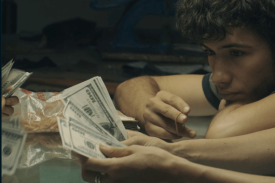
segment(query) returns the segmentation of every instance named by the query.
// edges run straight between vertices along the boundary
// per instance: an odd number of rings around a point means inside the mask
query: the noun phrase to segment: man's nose
[[[230,66],[223,61],[222,60],[218,60],[212,63],[212,82],[215,84],[220,86],[221,87],[225,87],[229,85],[231,83],[232,79],[231,75],[230,74]]]

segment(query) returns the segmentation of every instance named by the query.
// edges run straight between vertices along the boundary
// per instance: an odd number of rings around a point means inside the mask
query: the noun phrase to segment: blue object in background
[[[135,27],[142,18],[146,15],[160,15],[173,16],[175,13],[175,6],[176,0],[137,0],[131,7],[124,15],[119,23],[118,30],[119,28],[118,34],[115,40],[111,44],[110,42],[110,47],[113,51],[126,49],[129,50],[129,49],[145,51],[159,51],[164,53],[168,51],[171,45],[165,44],[142,44],[135,34]],[[92,0],[91,5],[90,3],[91,8],[100,9],[104,7],[108,8],[113,7],[118,7],[134,1],[132,0],[115,0],[108,2],[101,2],[97,0]],[[173,5],[169,7],[169,2]]]

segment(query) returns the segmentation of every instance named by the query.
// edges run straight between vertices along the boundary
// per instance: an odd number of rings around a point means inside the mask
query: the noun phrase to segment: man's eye
[[[204,51],[208,56],[215,55],[215,52],[211,50],[204,50]]]
[[[235,57],[241,56],[245,53],[244,52],[238,51],[231,51],[230,54],[232,56],[237,56]]]

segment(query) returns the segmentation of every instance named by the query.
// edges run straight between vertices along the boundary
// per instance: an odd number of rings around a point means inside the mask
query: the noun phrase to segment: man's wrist
[[[173,160],[172,166],[170,168],[170,174],[173,180],[173,181],[170,182],[184,182],[182,181],[191,182],[201,182],[197,179],[199,179],[205,170],[204,166],[199,165],[189,161],[183,158],[178,157],[174,157]],[[174,168],[171,168],[172,167]]]
[[[186,140],[178,142],[174,143],[171,143],[167,145],[170,153],[176,156],[184,158],[190,161],[194,162],[198,161],[200,154],[199,150],[197,148],[193,148],[193,144],[197,144],[198,140]]]

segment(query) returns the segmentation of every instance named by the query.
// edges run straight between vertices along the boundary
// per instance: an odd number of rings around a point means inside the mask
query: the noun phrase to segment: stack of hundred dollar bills
[[[20,124],[20,118],[18,117],[9,117],[5,118],[2,118],[2,174],[11,175],[14,173],[17,167],[19,159],[21,156],[26,139],[27,135],[24,131]]]
[[[127,139],[127,132],[120,119],[111,99],[103,81],[100,77],[95,77],[86,81],[67,89],[62,92],[63,101],[65,106],[63,114],[66,119],[58,118],[59,131],[62,139],[63,146],[87,157],[100,158],[106,158],[99,149],[99,143],[105,143],[109,145],[121,147],[126,146],[119,142]]]
[[[27,80],[32,73],[31,73],[16,69],[11,69],[14,63],[13,59],[12,61],[11,59],[6,65],[2,67],[2,95],[6,98],[12,96],[13,93]]]

